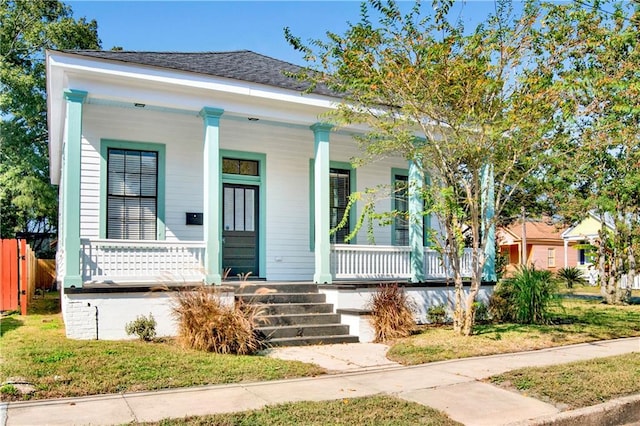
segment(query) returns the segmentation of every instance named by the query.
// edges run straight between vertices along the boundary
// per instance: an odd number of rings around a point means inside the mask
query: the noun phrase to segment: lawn
[[[37,390],[28,398],[37,399],[160,389],[201,385],[259,381],[319,375],[324,373],[323,369],[313,365],[258,356],[219,355],[183,349],[170,339],[149,343],[138,341],[83,341],[66,339],[61,314],[49,312],[58,309],[57,299],[49,295],[44,299],[39,299],[30,315],[24,317],[17,315],[3,317],[0,326],[0,383],[11,377],[20,377],[33,384]],[[640,305],[615,307],[602,304],[594,300],[566,299],[563,308],[555,311],[554,324],[542,326],[507,324],[484,324],[477,326],[475,335],[470,337],[455,336],[449,327],[425,327],[420,333],[409,338],[395,341],[388,354],[389,358],[407,365],[457,358],[536,349],[590,341],[640,335]],[[3,399],[17,399],[10,386],[1,389]]]
[[[640,393],[640,352],[605,358],[601,358],[548,367],[526,368],[512,371],[492,377],[490,381],[508,389],[515,389],[529,396],[553,403],[563,409],[571,409],[594,405],[616,398],[628,395]]]
[[[601,296],[601,289],[599,286],[581,285],[568,289],[570,288],[563,287],[561,291],[562,293],[570,295],[578,295]],[[640,298],[640,289],[634,290],[631,292],[632,298]]]
[[[30,399],[37,399],[138,391],[201,385],[272,380],[323,374],[324,370],[314,365],[259,356],[244,356],[220,355],[183,349],[171,339],[149,343],[136,340],[130,341],[102,341],[70,340],[65,337],[61,314],[49,312],[59,310],[58,301],[53,294],[44,299],[37,299],[31,314],[26,316],[13,315],[2,317],[0,325],[0,383],[11,377],[19,377],[34,385],[36,390]],[[15,399],[11,387],[0,388],[4,400]]]
[[[640,336],[640,305],[616,306],[605,305],[598,300],[587,300],[568,298],[563,300],[563,306],[553,308],[553,323],[548,325],[495,324],[477,324],[474,336],[466,337],[453,334],[451,327],[425,327],[416,335],[395,341],[387,354],[387,358],[405,365],[412,365],[457,358],[488,355],[546,348],[593,341],[625,337]]]
[[[381,395],[363,398],[345,399],[333,401],[288,403],[279,405],[269,406],[263,409],[236,413],[171,420],[166,420],[156,423],[143,423],[147,426],[152,426],[214,425],[218,426],[263,425],[268,426],[302,424],[310,426],[341,425],[414,425],[451,426],[461,424],[450,419],[443,413],[416,403],[401,400],[393,397]]]

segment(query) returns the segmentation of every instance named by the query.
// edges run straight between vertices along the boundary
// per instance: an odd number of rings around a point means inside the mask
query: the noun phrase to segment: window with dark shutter
[[[395,175],[394,180],[394,192],[393,196],[394,204],[394,209],[398,212],[394,219],[395,244],[401,246],[409,246],[409,233],[408,210],[408,180],[407,176],[399,175]]]
[[[330,168],[330,229],[335,228],[343,219],[349,199],[350,191],[350,170]],[[331,243],[344,243],[345,238],[350,232],[350,227],[349,218],[347,217],[347,224],[331,236]]]
[[[107,183],[107,238],[118,239],[153,240],[157,239],[157,192],[158,170],[158,152],[109,148],[108,152],[107,165],[108,170]]]

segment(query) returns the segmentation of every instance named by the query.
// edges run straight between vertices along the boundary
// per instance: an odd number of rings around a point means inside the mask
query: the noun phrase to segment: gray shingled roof
[[[309,84],[286,75],[285,72],[298,73],[302,68],[296,65],[259,54],[248,50],[224,52],[151,52],[117,51],[75,50],[67,50],[63,52],[83,56],[171,69],[221,77],[255,83],[302,92],[308,88]],[[338,96],[324,86],[318,85],[312,93],[330,96]]]

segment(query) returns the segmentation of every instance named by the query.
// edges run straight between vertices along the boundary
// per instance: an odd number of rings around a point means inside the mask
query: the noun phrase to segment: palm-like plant
[[[555,303],[559,302],[556,292],[558,284],[549,270],[537,270],[534,266],[520,266],[512,277],[499,282],[490,301],[490,309],[494,317],[500,321],[528,324],[543,324],[550,321],[550,307]]]
[[[564,282],[569,289],[574,288],[574,286],[578,286],[585,285],[587,281],[586,280],[581,270],[575,267],[568,267],[559,269],[556,274],[557,278],[562,282]]]

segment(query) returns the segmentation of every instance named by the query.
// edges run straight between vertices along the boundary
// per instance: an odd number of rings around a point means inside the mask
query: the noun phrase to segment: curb
[[[0,402],[0,426],[5,426],[7,423],[7,419],[8,403],[4,402]]]
[[[612,425],[625,425],[640,422],[640,394],[636,394],[611,400],[607,402],[592,406],[585,407],[552,415],[540,417],[521,422],[511,423],[508,426],[522,426],[526,425],[543,426],[589,426]]]

